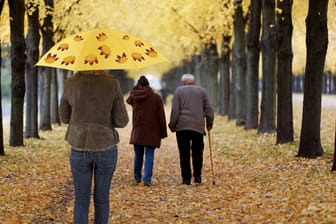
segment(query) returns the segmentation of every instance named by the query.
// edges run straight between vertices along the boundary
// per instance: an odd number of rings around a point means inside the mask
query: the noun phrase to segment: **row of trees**
[[[293,77],[292,64],[293,59],[292,40],[293,25],[292,20],[292,7],[293,1],[255,0],[251,1],[249,10],[247,14],[243,14],[243,0],[234,0],[234,19],[232,36],[228,35],[223,35],[220,55],[216,50],[216,42],[210,40],[204,47],[202,53],[194,56],[178,68],[175,68],[166,75],[165,81],[173,86],[177,84],[174,77],[176,73],[190,72],[195,73],[200,83],[207,88],[211,99],[220,114],[227,115],[229,119],[236,119],[236,125],[244,125],[245,129],[258,129],[258,133],[277,132],[277,143],[294,142],[292,94]],[[323,155],[323,150],[320,139],[321,101],[322,88],[325,60],[328,44],[328,29],[327,22],[328,0],[318,1],[310,0],[306,22],[307,31],[306,38],[307,55],[304,86],[304,101],[302,126],[298,156],[313,158]],[[260,70],[262,75],[262,88],[260,114],[259,107],[258,86]],[[259,69],[259,62],[260,52],[262,65]],[[208,84],[204,79],[211,79],[212,83]],[[233,38],[232,49],[230,43]],[[247,33],[244,32],[247,26]]]
[[[293,59],[292,40],[292,9],[293,1],[271,0],[254,0],[249,2],[241,0],[211,0],[211,8],[199,7],[206,1],[195,1],[187,4],[183,1],[162,1],[161,6],[141,4],[134,2],[134,8],[145,10],[144,6],[155,9],[150,11],[153,21],[160,23],[154,18],[170,19],[176,26],[174,30],[161,29],[156,32],[171,33],[173,41],[180,42],[182,47],[173,49],[185,52],[183,63],[166,73],[164,79],[170,84],[177,84],[179,79],[178,75],[188,71],[194,73],[199,83],[207,89],[217,111],[222,115],[228,115],[229,119],[236,119],[237,125],[244,125],[245,129],[257,129],[261,133],[277,131],[277,143],[293,142],[292,81],[292,63]],[[78,32],[79,24],[71,27],[69,19],[57,20],[59,24],[54,24],[53,19],[57,19],[53,0],[44,0],[42,8],[36,0],[26,1],[26,8],[24,0],[8,0],[10,13],[12,72],[12,103],[10,141],[11,146],[23,146],[23,101],[25,93],[27,98],[25,137],[38,137],[38,129],[50,131],[52,123],[60,123],[58,113],[57,77],[66,78],[67,72],[46,68],[37,69],[34,65],[39,57],[40,32],[42,36],[42,54],[54,45],[55,33],[58,39],[65,35],[68,29]],[[315,1],[310,0],[306,22],[307,30],[306,39],[307,49],[302,130],[300,141],[299,156],[314,158],[323,154],[320,138],[320,132],[322,77],[328,40],[327,14],[328,8],[328,0]],[[85,3],[79,0],[73,0],[56,4],[66,4],[62,12],[63,18],[75,11],[72,19],[86,11],[98,8],[105,11],[108,6],[97,0]],[[124,1],[117,1],[110,4],[118,4],[122,13],[133,13],[138,16]],[[262,76],[262,95],[259,115],[258,82],[260,72]],[[28,18],[28,32],[25,39],[23,32],[25,11]],[[99,22],[90,15],[90,20],[85,20],[93,26],[100,26]],[[122,20],[117,15],[110,15],[109,19],[112,20],[112,16],[117,16],[121,27],[130,15]],[[198,7],[204,17],[192,11],[192,7]],[[186,30],[191,30],[190,38],[184,38]],[[39,117],[40,124],[38,128],[38,107],[40,110]],[[43,17],[38,15],[43,8]],[[262,65],[259,69],[260,54]],[[39,93],[40,103],[37,107]],[[191,44],[195,48],[186,47]],[[5,0],[1,0],[2,7]],[[173,45],[163,44],[168,47]],[[82,20],[81,25],[86,24]]]

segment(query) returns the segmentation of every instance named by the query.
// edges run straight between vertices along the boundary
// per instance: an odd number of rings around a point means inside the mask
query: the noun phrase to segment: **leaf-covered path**
[[[203,138],[206,142],[204,155],[203,184],[181,185],[178,153],[174,134],[170,132],[168,138],[164,139],[161,148],[156,151],[155,159],[153,185],[149,187],[133,184],[133,148],[128,143],[131,124],[125,129],[119,129],[120,137],[118,166],[113,179],[110,198],[111,204],[110,223],[336,223],[336,196],[335,192],[336,182],[335,174],[330,172],[333,151],[334,131],[333,113],[336,107],[324,107],[322,113],[322,143],[326,152],[323,157],[314,160],[310,160],[294,157],[297,153],[301,111],[301,105],[295,105],[295,143],[275,146],[275,134],[259,135],[254,131],[244,131],[242,127],[236,127],[234,121],[228,121],[226,117],[216,117],[216,123],[212,134],[214,170],[216,185],[212,183],[211,170],[207,138]],[[0,157],[0,223],[71,223],[73,210],[73,190],[69,167],[69,145],[63,140],[66,126],[56,127],[50,132],[41,132],[42,140],[25,139],[26,147],[14,148],[6,147],[6,157]],[[89,215],[93,217],[93,207],[91,206]],[[170,108],[166,108],[167,116]]]

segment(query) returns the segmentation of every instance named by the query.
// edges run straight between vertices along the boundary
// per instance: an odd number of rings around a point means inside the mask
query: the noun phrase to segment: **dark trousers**
[[[202,168],[203,160],[203,154],[204,146],[203,135],[197,132],[188,130],[181,131],[176,131],[176,135],[179,151],[180,159],[181,175],[183,179],[187,181],[191,180],[191,174],[190,155],[190,151],[192,152],[192,156],[193,174],[194,177],[201,177]]]

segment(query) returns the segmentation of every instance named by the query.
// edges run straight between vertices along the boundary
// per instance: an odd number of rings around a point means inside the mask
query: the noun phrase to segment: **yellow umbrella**
[[[168,62],[168,60],[152,46],[144,41],[137,37],[123,32],[107,29],[95,29],[87,31],[81,32],[64,39],[51,48],[48,52],[43,55],[36,65],[66,69],[76,71],[98,70],[121,69],[139,69],[163,62]]]

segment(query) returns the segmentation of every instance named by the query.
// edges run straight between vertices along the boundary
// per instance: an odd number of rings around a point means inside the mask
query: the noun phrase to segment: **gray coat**
[[[126,126],[129,120],[126,108],[123,99],[123,95],[118,82],[109,75],[105,74],[89,74],[77,73],[76,75],[66,80],[64,87],[64,93],[61,99],[60,108],[60,115],[62,122],[69,125],[65,138],[71,146],[79,150],[97,151],[106,149],[119,143],[119,137],[115,128],[121,128]]]
[[[172,105],[170,118],[169,127],[172,132],[186,130],[190,130],[205,134],[205,119],[206,121],[206,125],[212,127],[214,118],[214,112],[209,102],[208,94],[206,93],[205,89],[199,86],[193,85],[184,85],[177,88],[174,94]]]

